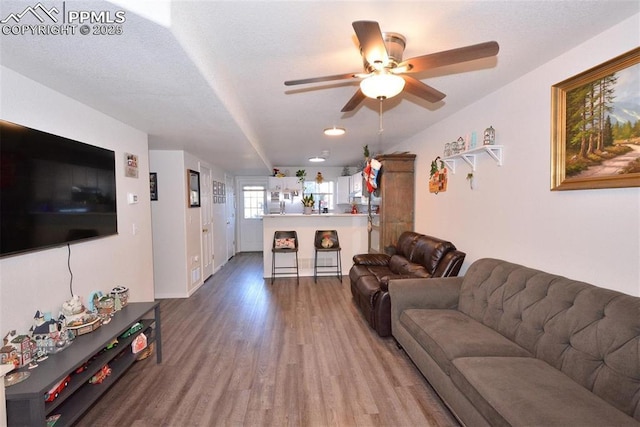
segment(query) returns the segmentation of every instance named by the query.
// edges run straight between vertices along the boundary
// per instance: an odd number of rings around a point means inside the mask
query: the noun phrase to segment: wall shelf
[[[495,160],[498,166],[502,166],[503,160],[503,145],[486,145],[469,150],[450,156],[443,158],[442,161],[451,172],[455,174],[456,172],[456,163],[458,159],[462,160],[471,167],[472,171],[476,171],[476,159],[479,154],[486,153]]]

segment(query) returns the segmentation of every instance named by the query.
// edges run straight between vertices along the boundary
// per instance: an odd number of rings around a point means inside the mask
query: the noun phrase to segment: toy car
[[[124,339],[130,336],[143,328],[143,324],[139,322],[136,322],[131,328],[120,335],[120,338]]]
[[[104,365],[89,381],[89,383],[94,384],[99,384],[103,382],[106,378],[106,377],[110,375],[112,371],[110,367],[108,365]]]
[[[46,393],[45,394],[45,401],[47,402],[51,402],[56,399],[59,395],[60,392],[68,385],[71,378],[70,376],[67,376],[53,387],[53,388]]]

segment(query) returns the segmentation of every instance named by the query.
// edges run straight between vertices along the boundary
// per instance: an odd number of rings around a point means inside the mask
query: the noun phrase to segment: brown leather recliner
[[[391,253],[383,254],[358,254],[353,257],[354,264],[350,270],[349,275],[353,297],[356,304],[372,327],[376,330],[379,336],[384,337],[391,335],[391,303],[388,291],[388,284],[390,279],[413,278],[419,277],[423,278],[457,276],[466,255],[460,251],[450,242],[414,232],[409,231],[401,234],[395,247],[391,247]]]

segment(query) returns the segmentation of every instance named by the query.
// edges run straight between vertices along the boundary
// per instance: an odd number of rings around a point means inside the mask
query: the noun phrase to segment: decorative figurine
[[[75,295],[70,299],[62,304],[62,311],[65,316],[71,316],[76,315],[82,313],[85,309],[83,305],[79,296]]]
[[[489,128],[485,129],[484,133],[483,144],[484,145],[494,145],[495,143],[495,130],[491,125]]]
[[[476,148],[477,144],[477,137],[476,132],[472,132],[469,144],[469,149],[473,149]]]

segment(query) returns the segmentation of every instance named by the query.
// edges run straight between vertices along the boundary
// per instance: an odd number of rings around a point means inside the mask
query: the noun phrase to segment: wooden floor
[[[233,258],[188,299],[163,300],[161,305],[163,333],[163,364],[157,365],[154,356],[137,362],[79,422],[77,426],[211,426],[215,425],[278,426],[458,426],[455,420],[402,350],[398,349],[392,338],[382,339],[370,328],[353,304],[347,277],[341,282],[336,278],[301,278],[298,286],[292,278],[278,278],[273,285],[262,277],[262,253],[245,253]]]

